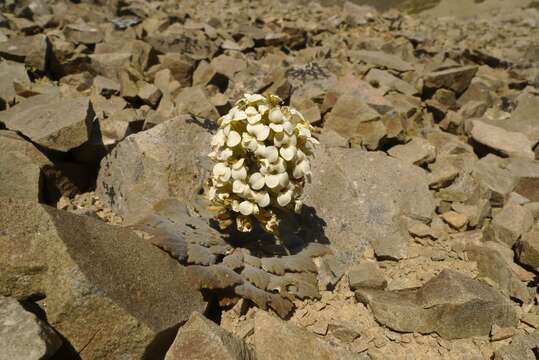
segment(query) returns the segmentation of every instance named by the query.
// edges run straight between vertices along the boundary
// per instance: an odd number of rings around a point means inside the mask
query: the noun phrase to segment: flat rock
[[[524,335],[524,334],[516,336],[512,339],[511,343],[502,347],[495,351],[493,359],[496,360],[537,360],[537,355],[539,340],[539,331],[535,331],[529,334]]]
[[[427,176],[423,170],[388,156],[380,152],[366,152],[358,149],[326,148],[318,146],[313,163],[313,182],[307,185],[305,191],[305,203],[316,210],[316,215],[326,222],[325,232],[338,259],[343,262],[349,264],[357,262],[366,245],[370,243],[379,257],[397,259],[406,257],[409,236],[406,225],[400,216],[407,216],[425,222],[431,218],[434,210],[434,200],[428,189]]]
[[[503,327],[515,327],[518,321],[516,313],[511,304],[498,292],[486,284],[468,277],[452,270],[444,270],[437,276],[418,289],[399,291],[386,291],[362,289],[355,292],[358,300],[370,306],[377,321],[393,330],[401,332],[417,332],[425,334],[435,332],[445,339],[458,339],[476,336],[488,336],[494,324]]]
[[[516,253],[520,263],[527,265],[535,269],[539,268],[539,231],[533,230],[523,235],[518,244]]]
[[[499,122],[499,126],[500,126],[509,131],[515,132],[519,132],[526,135],[533,144],[537,144],[539,141],[539,124],[537,121],[537,115],[539,112],[539,96],[527,93],[523,93],[517,97],[517,105],[515,109],[511,114],[510,119],[504,120]]]
[[[419,91],[409,83],[393,75],[387,71],[376,69],[371,69],[364,79],[374,86],[383,86],[391,90],[395,90],[407,95],[416,95]]]
[[[9,61],[0,61],[0,109],[7,108],[7,104],[11,104],[16,96],[15,83],[23,85],[30,85],[30,80],[26,71],[24,64],[17,63]]]
[[[207,129],[212,126],[204,120],[193,116],[185,115],[165,122],[145,131],[128,137],[118,144],[110,154],[103,159],[97,182],[97,193],[104,202],[125,219],[126,224],[133,224],[140,220],[151,212],[153,206],[163,199],[174,197],[181,201],[193,199],[203,182],[205,171],[201,164],[207,160],[211,135]]]
[[[427,74],[424,79],[424,83],[426,87],[435,89],[444,88],[453,90],[458,94],[460,94],[466,90],[470,84],[478,69],[477,66],[463,66],[465,67],[452,68],[450,69],[432,72]]]
[[[387,286],[387,281],[378,266],[376,262],[365,262],[360,264],[354,265],[349,271],[348,275],[349,285],[352,290],[356,290],[360,288],[367,288],[384,290]]]
[[[48,59],[51,45],[46,35],[40,34],[29,36],[14,36],[3,42],[0,42],[0,56],[6,59],[18,62],[22,62],[34,69],[43,72],[47,70]]]
[[[72,24],[68,24],[64,29],[64,33],[67,40],[74,43],[79,44],[88,44],[86,45],[95,44],[101,42],[104,38],[104,33],[98,28],[85,23],[74,23]]]
[[[495,240],[508,245],[512,247],[520,237],[520,236],[528,231],[534,224],[534,219],[532,214],[529,210],[522,206],[514,203],[508,203],[501,211],[494,216],[490,227],[491,233],[488,234]]]
[[[233,335],[199,313],[194,312],[185,325],[181,327],[172,345],[165,356],[165,360],[200,360],[204,359],[213,360],[247,360],[254,359],[252,352],[242,340]]]
[[[413,70],[413,66],[409,63],[404,61],[400,57],[379,51],[359,50],[353,52],[353,58],[360,61],[379,67],[396,70],[402,72],[409,71]]]
[[[0,296],[0,346],[2,350],[0,358],[8,360],[38,360],[49,359],[58,350],[62,343],[60,337],[48,325],[37,319],[35,315],[25,310],[16,299],[7,297]]]
[[[470,125],[471,129],[469,133],[474,140],[499,152],[506,156],[533,159],[535,156],[532,150],[533,143],[523,134],[519,132],[508,131],[502,128],[488,123],[481,120],[470,120]]]
[[[278,360],[282,359],[299,360],[307,359],[318,360],[337,360],[356,359],[357,355],[322,339],[311,333],[292,324],[283,321],[263,311],[257,311],[255,318],[254,344],[255,346],[256,360]]]
[[[203,312],[206,306],[200,293],[191,287],[186,270],[166,254],[128,229],[110,225],[86,216],[79,216],[43,205],[21,202],[9,201],[0,208],[0,216],[3,220],[3,230],[0,236],[0,247],[4,249],[0,257],[0,294],[20,298],[27,298],[38,295],[47,297],[45,311],[48,322],[67,339],[82,359],[113,358],[124,356],[131,358],[162,358],[173,340],[177,328],[187,320],[193,311]]]
[[[418,137],[414,137],[411,141],[403,145],[397,145],[388,150],[388,154],[407,163],[420,166],[421,165],[434,161],[436,154],[436,149],[431,143],[424,139]]]
[[[88,141],[94,121],[95,114],[90,101],[88,97],[66,98],[51,94],[44,94],[31,97],[6,111],[0,113],[0,121],[9,129],[19,131],[36,143],[46,148],[61,151],[67,151],[83,144]]]

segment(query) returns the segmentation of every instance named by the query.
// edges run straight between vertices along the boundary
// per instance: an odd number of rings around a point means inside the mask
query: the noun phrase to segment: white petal
[[[257,113],[257,114],[250,116],[247,119],[250,125],[251,124],[255,124],[259,122],[262,118],[262,115]]]
[[[278,124],[283,122],[284,121],[284,117],[280,109],[281,108],[276,107],[271,109],[268,117],[271,122],[274,123]]]
[[[263,187],[265,183],[265,179],[263,175],[257,172],[258,173],[254,173],[250,176],[249,181],[251,188],[255,190],[259,190]]]
[[[227,167],[224,173],[219,178],[220,180],[224,182],[228,182],[230,180],[231,174],[231,169]]]
[[[294,125],[289,121],[285,121],[283,124],[284,131],[288,134],[291,135],[294,133],[294,129],[295,129]]]
[[[228,167],[227,166],[225,163],[218,163],[214,165],[213,170],[213,175],[217,177],[220,176],[224,175]]]
[[[259,207],[265,207],[269,205],[270,203],[270,197],[268,193],[266,192],[259,192],[254,194],[255,201],[256,201]]]
[[[233,152],[232,149],[228,148],[225,148],[219,155],[219,160],[224,161],[228,160],[229,158],[233,156]]]
[[[255,107],[251,106],[250,106],[246,108],[245,112],[248,117],[258,114],[258,112]]]
[[[246,187],[248,187],[245,183],[240,180],[235,180],[233,183],[233,192],[237,194],[242,194],[245,190],[246,192]]]
[[[239,205],[239,211],[241,214],[246,216],[249,215],[253,214],[255,210],[254,204],[249,201],[245,200],[246,201],[242,201]]]
[[[277,200],[278,204],[283,207],[287,206],[290,202],[292,198],[292,193],[291,191],[287,191],[278,195]]]
[[[221,129],[219,129],[216,134],[212,137],[211,144],[213,146],[223,146],[225,143],[225,139],[226,137],[223,130]]]
[[[247,177],[247,170],[245,167],[241,167],[241,168],[232,170],[231,173],[232,178],[236,180],[245,180]]]
[[[307,127],[303,126],[299,126],[297,127],[298,131],[298,135],[301,137],[305,137],[307,138],[311,137],[311,132]]]
[[[277,161],[279,156],[279,153],[276,147],[274,146],[267,146],[265,149],[265,157],[268,161],[272,163]]]
[[[265,101],[265,97],[259,94],[246,94],[244,95],[249,103],[252,103],[260,101]]]
[[[245,160],[244,158],[241,158],[232,165],[232,169],[236,169],[236,170],[241,168],[241,166],[242,168]]]
[[[278,124],[270,123],[269,126],[274,132],[278,133],[282,133],[283,131],[284,130],[282,125],[280,124]]]
[[[265,177],[265,182],[268,187],[268,188],[272,189],[276,188],[279,184],[279,176],[277,175],[269,175]]]
[[[293,171],[293,176],[296,180],[297,179],[304,177],[309,171],[310,173],[310,165],[308,161],[304,160],[297,164]]]
[[[241,137],[239,133],[235,131],[230,131],[230,132],[227,139],[227,146],[232,147],[234,147],[238,145],[241,141]]]
[[[269,110],[269,107],[266,105],[262,104],[258,106],[258,109],[259,113],[263,115],[264,114]]]
[[[294,210],[296,213],[300,213],[301,210],[303,206],[303,202],[300,200],[296,200],[295,203]]]
[[[235,212],[239,212],[239,201],[237,200],[232,200],[232,206],[231,206],[233,211]]]
[[[289,161],[293,159],[296,154],[296,149],[294,146],[290,146],[288,147],[284,147],[280,149],[280,153],[281,157],[287,161]]]
[[[264,141],[268,137],[270,132],[270,128],[263,124],[249,125],[251,124],[247,125],[247,131],[251,134],[256,137],[258,141]]]
[[[247,118],[247,114],[243,111],[239,110],[235,112],[233,118],[234,121],[240,121],[248,119]]]
[[[289,182],[289,178],[288,173],[284,172],[283,172],[278,175],[279,179],[279,183],[281,187],[285,187],[287,186]]]

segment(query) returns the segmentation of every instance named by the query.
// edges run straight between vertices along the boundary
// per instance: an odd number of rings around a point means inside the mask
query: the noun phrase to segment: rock
[[[64,33],[67,40],[73,43],[91,45],[96,44],[103,41],[104,35],[102,31],[98,28],[82,22],[76,23],[68,24],[64,29]]]
[[[426,140],[418,137],[414,137],[411,141],[403,145],[397,145],[388,150],[388,154],[407,163],[420,166],[426,163],[429,163],[435,160],[436,155],[436,151],[435,147]]]
[[[516,334],[516,330],[513,328],[502,328],[496,325],[493,325],[490,336],[491,341],[497,341],[504,340],[508,338],[510,338]]]
[[[185,115],[165,122],[145,131],[128,137],[118,144],[110,154],[102,160],[101,169],[98,176],[96,192],[106,204],[124,218],[126,224],[133,224],[147,215],[155,204],[164,199],[174,197],[179,200],[186,201],[193,199],[204,180],[205,169],[200,165],[207,161],[210,143],[210,134],[207,129],[208,125],[206,121],[193,116]]]
[[[472,172],[472,177],[480,184],[491,192],[490,200],[494,206],[503,206],[506,199],[516,186],[517,179],[514,172],[508,169],[503,159],[491,154],[489,154],[475,163]]]
[[[48,149],[60,151],[66,151],[78,147],[88,141],[92,130],[95,114],[88,97],[66,98],[43,94],[45,95],[37,95],[27,99],[16,106],[0,113],[0,123],[4,123],[8,129],[19,131],[36,143]]]
[[[179,114],[189,114],[215,121],[220,117],[216,109],[201,87],[191,87],[182,89],[175,99],[176,106]]]
[[[393,330],[401,332],[416,332],[424,334],[435,332],[445,339],[460,339],[475,336],[487,336],[494,324],[503,327],[515,327],[518,320],[515,312],[510,303],[498,292],[484,283],[470,278],[452,270],[443,270],[440,274],[418,289],[391,292],[387,291],[361,289],[355,292],[358,300],[370,306],[377,321]]]
[[[23,62],[30,67],[41,72],[46,72],[49,59],[49,55],[51,46],[47,36],[40,34],[29,36],[13,36],[8,41],[0,42],[0,56],[6,59],[18,62]]]
[[[453,68],[445,70],[431,72],[426,75],[424,79],[424,83],[427,88],[435,89],[444,88],[453,90],[458,94],[463,93],[468,87],[471,81],[477,72],[478,68],[475,66],[465,66],[463,67]]]
[[[256,360],[271,360],[283,359],[298,360],[302,359],[325,360],[339,359],[340,360],[353,359],[357,358],[355,354],[322,339],[313,334],[294,325],[283,321],[262,311],[257,311],[255,318],[254,344],[255,346]]]
[[[524,135],[522,133],[509,131],[497,126],[489,124],[481,120],[471,120],[469,133],[472,138],[479,143],[489,147],[501,153],[506,156],[534,159],[535,156],[532,150],[533,143]]]
[[[533,230],[523,235],[518,244],[516,252],[517,256],[519,262],[523,264],[531,267],[535,269],[539,268],[539,231]]]
[[[532,299],[532,295],[524,282],[522,282],[512,268],[513,262],[513,252],[502,245],[491,241],[487,241],[479,244],[467,244],[465,251],[468,259],[477,263],[479,278],[488,280],[493,284],[505,295],[513,298],[518,299],[524,303],[529,303]],[[503,255],[506,251],[506,256]]]
[[[187,323],[181,327],[172,345],[165,356],[165,360],[196,360],[200,359],[217,360],[247,360],[254,359],[254,355],[244,342],[220,327],[200,314],[195,312],[191,316]]]
[[[411,95],[412,96],[417,94],[418,90],[413,86],[407,82],[398,78],[390,73],[389,72],[377,69],[371,69],[364,79],[374,86],[383,86],[391,90],[395,90],[407,95]]]
[[[379,268],[375,262],[365,262],[354,266],[349,270],[348,277],[349,285],[352,290],[356,290],[360,288],[368,288],[384,290],[387,286],[387,282]]]
[[[20,305],[18,301],[12,298],[0,296],[0,346],[2,350],[1,359],[20,360],[37,360],[48,359],[58,350],[62,343],[60,337],[47,325],[41,321],[33,314],[27,311]]]
[[[539,161],[535,160],[521,159],[513,158],[506,165],[507,171],[511,173],[511,175],[517,178],[516,184],[514,190],[515,192],[533,202],[539,201]]]
[[[490,229],[491,231],[490,235],[492,239],[506,244],[512,247],[520,237],[520,236],[528,231],[533,225],[534,221],[533,216],[530,211],[520,205],[512,203],[509,203],[498,213],[493,218]]]
[[[510,119],[504,120],[499,123],[500,126],[509,131],[514,132],[518,132],[526,135],[529,140],[533,144],[537,144],[539,141],[539,126],[536,119],[539,112],[539,96],[527,93],[523,93],[517,97],[517,105],[515,109],[511,114]]]
[[[18,63],[7,61],[2,61],[0,64],[0,110],[3,110],[13,103],[16,93],[15,86],[16,84],[29,85],[30,81],[24,65]]]
[[[347,264],[357,263],[365,246],[370,242],[378,257],[396,259],[406,257],[406,250],[409,237],[406,225],[401,216],[406,216],[426,222],[433,216],[434,200],[428,189],[427,178],[423,170],[378,152],[374,153],[353,149],[331,148],[325,149],[320,145],[316,151],[313,169],[312,183],[305,187],[305,204],[314,208],[317,216],[326,223],[325,232],[338,259]]]
[[[444,221],[448,223],[451,226],[456,229],[462,229],[468,224],[469,218],[464,214],[453,211],[447,211],[449,212],[445,212],[441,215]]]
[[[143,82],[139,84],[137,96],[145,103],[149,105],[154,108],[157,106],[162,96],[162,92],[155,85]]]
[[[513,337],[511,343],[502,347],[495,351],[493,359],[496,360],[533,360],[537,359],[537,347],[539,343],[539,331],[535,331],[529,334],[524,335],[524,334]]]
[[[402,72],[414,70],[413,69],[412,65],[406,62],[397,56],[378,51],[360,50],[356,50],[358,51],[353,51],[351,55],[353,59],[361,61],[365,63],[384,68],[396,70]]]
[[[204,312],[205,304],[200,293],[191,288],[185,269],[166,254],[127,229],[110,225],[86,216],[80,216],[38,204],[10,201],[0,207],[0,216],[3,220],[3,231],[0,235],[0,247],[4,249],[0,258],[0,294],[24,299],[38,295],[46,297],[46,317],[50,325],[65,337],[82,359],[113,358],[124,356],[131,358],[162,358],[173,339],[176,329],[187,320],[193,311]],[[35,229],[30,234],[27,229]]]

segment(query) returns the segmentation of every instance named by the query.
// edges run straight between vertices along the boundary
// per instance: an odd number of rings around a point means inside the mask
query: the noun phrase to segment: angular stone
[[[539,161],[535,160],[521,159],[511,159],[507,165],[507,169],[512,175],[518,179],[514,189],[515,192],[533,202],[539,201]]]
[[[513,337],[510,344],[504,346],[495,351],[494,355],[493,360],[537,360],[537,355],[539,340],[539,331],[535,331],[529,334],[524,335],[524,334]]]
[[[494,324],[503,327],[515,327],[518,321],[515,311],[510,303],[499,293],[488,285],[451,270],[444,270],[437,276],[418,289],[392,292],[376,290],[361,289],[355,292],[358,300],[370,306],[377,321],[393,330],[401,332],[417,332],[425,334],[435,332],[445,339],[458,339],[476,336],[487,336]]]
[[[339,97],[332,110],[326,117],[326,127],[335,131],[341,135],[349,138],[355,134],[360,123],[371,121],[377,119],[380,115],[371,107],[357,95],[346,94]]]
[[[177,328],[187,320],[193,311],[204,312],[205,305],[201,295],[191,287],[186,270],[166,254],[127,229],[106,224],[90,217],[76,215],[42,205],[12,201],[0,207],[0,216],[3,220],[3,231],[0,235],[0,246],[3,250],[0,257],[0,294],[25,298],[37,295],[46,296],[46,316],[49,323],[66,338],[82,359],[113,358],[124,356],[131,358],[162,358],[173,339]]]
[[[25,310],[16,299],[0,296],[0,346],[2,350],[1,358],[13,360],[39,360],[51,358],[61,345],[62,341],[58,335],[47,325],[41,321],[33,314]]]
[[[468,216],[464,214],[453,211],[447,211],[449,212],[445,212],[441,215],[444,220],[445,221],[454,228],[456,229],[460,229],[464,228],[467,224],[469,220]]]
[[[67,40],[77,44],[87,44],[85,45],[95,44],[103,41],[104,37],[104,33],[98,28],[82,22],[76,23],[68,24],[64,29],[64,34]]]
[[[364,79],[374,86],[383,86],[391,90],[395,90],[407,95],[411,95],[412,96],[417,94],[418,90],[413,86],[407,82],[395,76],[388,72],[377,69],[371,69]]]
[[[28,36],[12,36],[8,41],[0,42],[0,57],[10,60],[19,62],[23,62],[30,67],[42,72],[46,72],[50,50],[50,43],[46,35],[40,34],[36,35]]]
[[[215,121],[220,117],[216,109],[207,96],[202,87],[191,87],[182,89],[175,99],[176,107],[179,114],[190,114]]]
[[[499,241],[512,247],[520,237],[521,235],[525,233],[533,226],[534,220],[531,212],[522,206],[514,203],[509,203],[498,213],[493,218],[491,225],[493,240]]]
[[[351,55],[353,59],[361,61],[379,67],[396,70],[402,72],[409,71],[413,70],[413,66],[407,62],[401,59],[400,57],[379,51],[359,50],[357,51],[353,51]]]
[[[436,156],[436,151],[435,147],[426,140],[418,137],[414,137],[411,141],[403,145],[399,145],[395,146],[388,150],[388,154],[407,163],[420,166],[426,163],[434,161]]]
[[[8,129],[19,131],[36,143],[46,148],[61,151],[67,151],[83,144],[89,139],[93,125],[95,113],[88,97],[66,98],[58,97],[54,95],[37,95],[27,99],[9,110],[0,113],[0,122],[4,123]]]
[[[384,290],[387,286],[387,281],[384,276],[375,262],[365,262],[354,266],[349,270],[348,277],[349,285],[352,290],[356,290],[360,288],[367,288]]]
[[[158,89],[155,85],[144,82],[140,82],[138,88],[138,92],[137,96],[145,103],[155,108],[158,104],[163,94],[160,89]]]
[[[468,87],[471,81],[477,72],[477,66],[465,66],[463,67],[453,68],[446,70],[432,72],[426,75],[424,79],[424,83],[427,88],[437,89],[442,88],[450,89],[459,94],[463,93]]]
[[[322,339],[313,334],[294,325],[278,319],[262,311],[257,311],[255,318],[255,324],[254,341],[256,357],[257,360],[275,360],[279,359],[301,360],[305,359],[320,360],[345,360],[358,358],[355,354]]]
[[[523,134],[519,132],[511,132],[497,126],[489,124],[481,120],[471,120],[469,134],[474,140],[503,154],[506,156],[533,159],[535,156],[532,150],[533,143]]]
[[[0,198],[11,198],[36,202],[41,202],[44,198],[44,192],[45,178],[40,166],[22,153],[18,151],[13,151],[9,152],[0,152]],[[0,135],[0,142],[2,138]]]
[[[30,80],[26,71],[24,64],[7,61],[2,61],[0,64],[0,110],[4,110],[8,104],[12,104],[16,94],[15,84],[28,85],[30,84]]]
[[[539,125],[537,121],[537,115],[539,112],[539,96],[528,93],[523,93],[517,97],[517,107],[511,114],[511,118],[500,122],[499,126],[500,126],[509,131],[514,132],[519,132],[526,135],[533,144],[537,144],[539,141]]]
[[[504,246],[491,241],[487,241],[478,245],[468,244],[465,250],[468,259],[477,263],[479,278],[491,281],[505,295],[513,298],[518,299],[524,303],[529,303],[532,299],[532,295],[525,283],[520,280],[518,276],[511,268],[513,254],[511,250],[504,247]],[[507,253],[507,257],[502,254],[505,250]]]
[[[404,163],[379,152],[367,152],[355,149],[330,148],[326,150],[320,145],[316,151],[313,169],[312,183],[305,187],[305,204],[314,208],[318,217],[326,222],[325,233],[337,258],[347,264],[357,263],[366,245],[370,243],[379,257],[398,259],[405,257],[409,236],[406,225],[401,216],[407,216],[425,222],[431,218],[434,210],[434,200],[428,189],[426,174],[422,169]]]
[[[517,183],[516,174],[508,168],[502,159],[492,154],[489,154],[475,163],[472,171],[472,175],[475,180],[490,191],[491,193],[490,199],[493,205],[502,206],[505,202],[505,200],[514,189]]]
[[[518,244],[516,252],[519,262],[535,269],[539,269],[539,231],[533,230],[523,235]]]
[[[191,316],[187,323],[181,327],[172,345],[165,356],[165,360],[199,360],[203,359],[212,360],[254,360],[254,356],[246,344],[241,340],[202,315],[195,312]]]
[[[174,197],[180,200],[186,200],[193,199],[204,180],[204,170],[202,166],[206,160],[209,152],[210,134],[207,129],[208,125],[205,121],[193,116],[185,115],[165,122],[143,132],[128,137],[118,144],[110,154],[102,160],[101,167],[97,182],[97,194],[106,204],[124,218],[126,224],[133,224],[147,215],[155,204],[164,199]]]

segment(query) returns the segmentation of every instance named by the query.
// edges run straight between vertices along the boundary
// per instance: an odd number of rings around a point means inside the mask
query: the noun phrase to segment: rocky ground
[[[323,6],[313,2],[241,1],[62,1],[32,0],[1,2],[0,11],[0,359],[497,359],[539,359],[539,11],[536,5],[458,18],[410,15],[393,10],[383,12],[348,2]],[[300,110],[315,127],[319,142],[302,214],[282,219],[280,240],[261,233],[245,235],[217,230],[205,203],[206,179],[212,165],[207,157],[216,121],[244,92],[261,93],[269,90]]]

